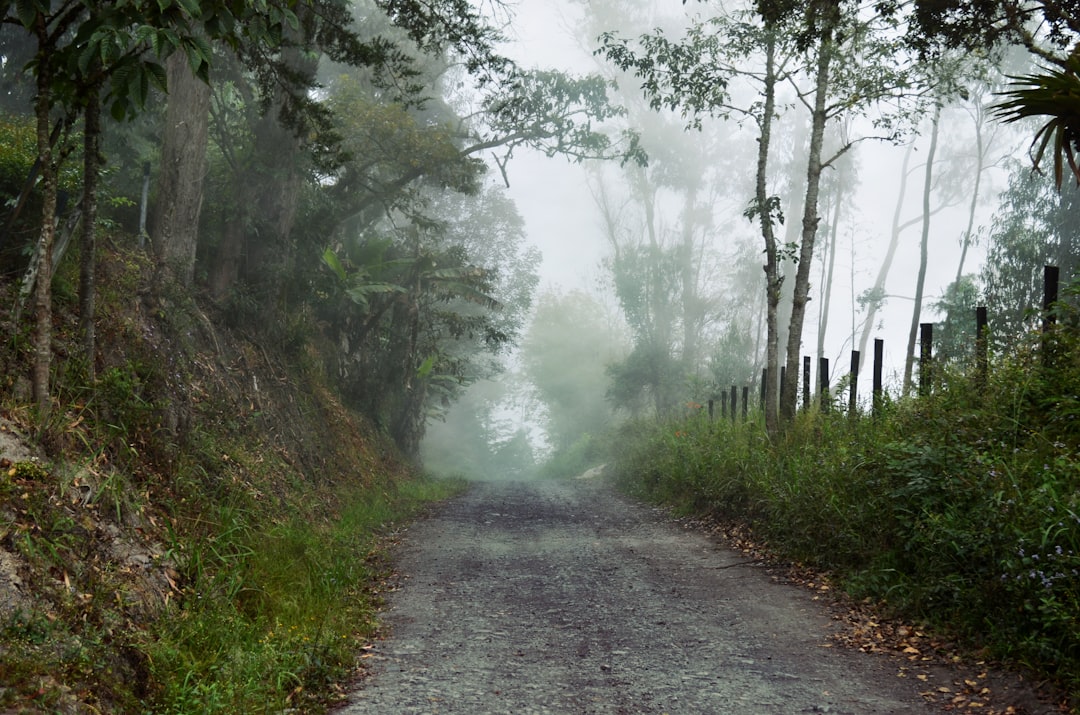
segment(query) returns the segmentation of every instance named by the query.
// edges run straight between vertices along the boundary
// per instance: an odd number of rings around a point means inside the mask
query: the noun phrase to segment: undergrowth
[[[98,334],[103,350],[93,381],[79,355],[70,291],[59,291],[55,340],[69,358],[57,364],[52,410],[44,421],[22,402],[6,397],[0,408],[3,430],[21,433],[44,448],[42,458],[0,464],[0,585],[16,584],[19,594],[0,593],[0,710],[17,712],[246,713],[324,710],[352,671],[372,633],[386,567],[381,558],[396,524],[461,488],[460,482],[427,479],[407,466],[386,437],[345,409],[325,384],[317,355],[300,350],[288,360],[216,326],[191,299],[179,294],[154,302],[143,288],[152,280],[153,266],[140,252],[117,249],[102,254],[99,272],[126,289],[100,292]],[[0,363],[10,375],[27,373],[30,344],[20,332],[4,343]],[[77,253],[60,264],[56,284],[75,284]]]
[[[341,497],[342,511],[336,519],[314,526],[299,514],[280,523],[260,524],[257,512],[237,505],[222,505],[209,518],[214,527],[197,539],[175,541],[171,549],[180,566],[184,595],[139,639],[155,686],[148,699],[157,713],[279,712],[304,701],[311,708],[309,697],[325,698],[329,686],[344,679],[356,663],[357,652],[373,635],[381,581],[386,577],[386,566],[381,559],[380,540],[387,535],[386,526],[409,516],[428,501],[447,497],[454,487],[453,483],[416,480],[382,483],[355,489]]]
[[[1080,399],[1080,338],[1075,328],[1063,327],[1043,346],[1038,339],[998,361],[985,381],[960,371],[942,376],[932,396],[887,402],[876,416],[813,411],[799,415],[775,440],[766,435],[761,422],[711,422],[699,413],[667,421],[632,422],[623,428],[615,453],[614,470],[626,490],[689,512],[751,523],[756,535],[778,556],[829,571],[855,596],[880,602],[898,615],[931,624],[990,656],[1029,666],[1063,684],[1076,697],[1080,692]]]

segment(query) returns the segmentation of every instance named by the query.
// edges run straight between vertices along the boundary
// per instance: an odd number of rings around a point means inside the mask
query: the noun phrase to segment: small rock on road
[[[389,634],[365,661],[372,669],[342,711],[343,715],[444,713],[583,714],[649,713],[751,715],[811,713],[853,714],[933,712],[911,681],[898,678],[896,666],[887,659],[827,646],[832,622],[825,607],[806,590],[773,582],[766,569],[700,535],[681,528],[661,511],[630,502],[601,479],[560,482],[481,482],[408,530],[396,560],[401,586],[391,594],[383,622]]]

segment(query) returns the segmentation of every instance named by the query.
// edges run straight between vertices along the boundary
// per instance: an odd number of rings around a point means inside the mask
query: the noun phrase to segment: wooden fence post
[[[920,323],[920,354],[919,377],[919,392],[920,396],[930,395],[931,387],[933,327],[933,323]]]
[[[714,399],[710,398],[708,401],[708,415],[710,423],[714,421]]]
[[[820,400],[821,408],[823,412],[829,411],[829,405],[830,401],[829,392],[829,362],[828,358],[821,357],[819,361]]]
[[[736,407],[737,409],[737,389],[735,385],[732,385],[730,389],[731,407],[731,416],[733,423],[736,419],[737,415]]]
[[[857,395],[858,377],[860,365],[860,352],[854,349],[851,353],[851,360],[849,392],[849,415],[854,416],[857,410]]]
[[[1044,288],[1043,311],[1043,331],[1046,332],[1053,326],[1056,321],[1056,316],[1053,309],[1053,304],[1057,302],[1058,298],[1059,268],[1056,266],[1046,265],[1044,268]]]
[[[721,392],[721,415],[722,419],[726,419],[727,415],[728,399],[728,395],[726,391]]]
[[[883,359],[884,343],[883,339],[874,339],[873,385],[873,390],[872,407],[875,417],[880,410],[882,405],[883,381]]]
[[[742,415],[744,423],[748,417],[749,391],[749,386],[743,386],[742,391]]]

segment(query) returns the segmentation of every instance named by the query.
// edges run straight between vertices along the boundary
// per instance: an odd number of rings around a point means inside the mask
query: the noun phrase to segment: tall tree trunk
[[[779,366],[778,347],[778,323],[777,316],[781,293],[781,278],[772,209],[767,191],[767,174],[772,124],[775,108],[776,68],[776,37],[774,28],[766,28],[766,66],[763,91],[763,106],[759,121],[759,146],[756,169],[755,197],[763,240],[765,245],[766,262],[764,269],[766,276],[766,359],[765,416],[766,432],[773,437],[779,432],[778,405]]]
[[[899,242],[899,237],[901,230],[900,221],[908,180],[908,169],[914,146],[910,145],[904,157],[901,172],[901,181],[891,226],[890,241],[870,294],[871,298],[867,304],[867,314],[862,327],[858,350],[865,356],[869,337],[874,327],[874,322],[878,311],[884,299],[885,285],[893,263]]]
[[[962,249],[954,282],[959,283],[962,276],[967,254],[971,243],[974,222],[981,186],[981,176],[985,168],[986,152],[983,133],[985,118],[985,111],[980,99],[976,107],[975,121],[976,161],[974,180],[969,207],[968,222],[962,238]]]
[[[203,199],[204,180],[207,167],[207,153],[210,95],[209,86],[193,75],[184,52],[174,52],[167,60],[168,101],[165,122],[161,164],[156,201],[151,222],[151,234],[159,266],[174,279],[187,287],[193,282],[199,223]]]
[[[920,265],[917,278],[913,311],[909,331],[903,383],[905,393],[911,389],[915,346],[919,326],[928,261],[928,247],[930,219],[930,198],[932,185],[934,162],[938,142],[941,107],[939,102],[935,107],[932,123],[931,139],[926,162],[924,183],[922,231],[920,245]]]
[[[809,299],[809,279],[816,235],[819,221],[818,204],[822,166],[822,156],[825,126],[828,118],[826,101],[830,80],[830,70],[833,51],[831,30],[825,29],[819,43],[815,80],[814,104],[811,116],[811,131],[807,173],[807,182],[802,223],[802,232],[787,343],[786,368],[790,384],[799,373],[800,351],[806,306]],[[781,418],[787,421],[794,418],[797,402],[797,389],[787,389],[782,396]]]
[[[95,271],[96,257],[96,226],[98,171],[101,134],[100,100],[98,87],[94,87],[89,91],[84,120],[84,177],[82,207],[83,212],[81,242],[79,302],[80,320],[79,324],[88,380],[92,385],[96,378],[95,351],[96,336],[94,323],[96,291]]]
[[[828,326],[838,238],[838,227],[841,210],[844,177],[841,171],[833,198],[832,215],[828,244],[824,247],[827,251],[827,260],[823,266],[822,301],[819,316],[817,347],[816,355],[820,365],[820,360],[824,355],[824,348],[827,330]]]
[[[223,235],[218,259],[211,275],[212,295],[219,300],[225,298],[239,278],[252,288],[260,307],[262,328],[272,324],[280,313],[288,284],[284,277],[291,274],[295,255],[294,229],[304,177],[304,144],[298,133],[304,129],[287,126],[283,118],[290,100],[290,92],[305,92],[317,69],[318,55],[299,46],[306,40],[297,31],[290,33],[290,40],[298,45],[284,49],[282,61],[292,75],[302,81],[300,86],[278,88],[269,107],[256,124],[250,162],[242,170],[239,210],[231,219]]]
[[[35,103],[37,150],[39,158],[43,200],[41,228],[35,252],[37,267],[34,288],[34,327],[32,343],[34,350],[31,379],[33,398],[42,421],[48,416],[50,405],[51,339],[52,335],[51,286],[53,244],[55,239],[57,196],[57,169],[54,163],[50,129],[52,66],[48,50],[49,42],[45,15],[38,13],[35,28],[39,49],[37,57],[37,97]]]

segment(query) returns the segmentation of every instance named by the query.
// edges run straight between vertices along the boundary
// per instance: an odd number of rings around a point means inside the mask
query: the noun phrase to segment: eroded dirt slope
[[[834,621],[809,591],[774,583],[763,566],[673,523],[661,512],[628,502],[599,479],[557,483],[482,483],[409,531],[399,556],[400,588],[392,594],[385,620],[390,637],[376,645],[367,661],[372,670],[342,712],[346,715],[373,713],[716,713],[758,715],[773,713],[940,713],[918,694],[928,683],[899,677],[895,660],[827,646]]]

